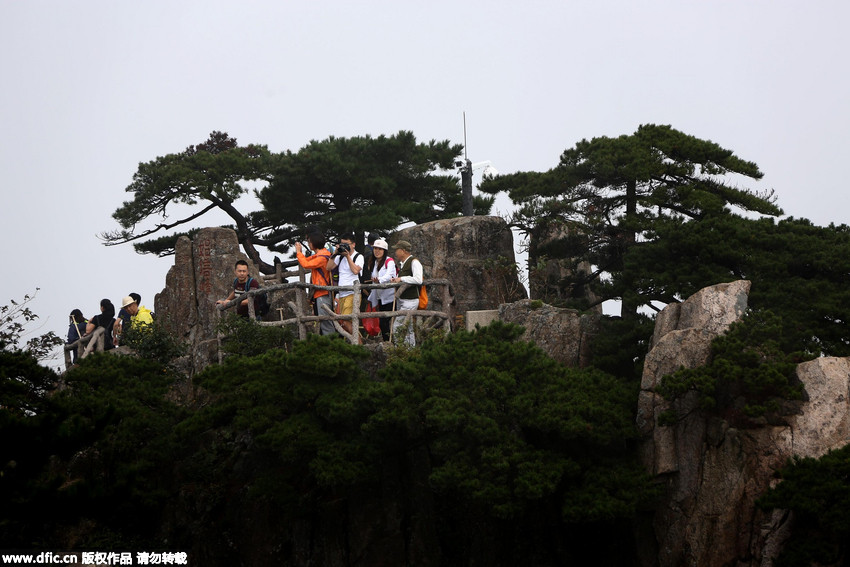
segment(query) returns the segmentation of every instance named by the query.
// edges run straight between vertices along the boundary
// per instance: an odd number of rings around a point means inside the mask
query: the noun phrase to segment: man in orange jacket
[[[296,257],[301,267],[311,271],[311,283],[317,285],[332,286],[331,273],[327,267],[332,254],[325,247],[325,238],[320,232],[312,232],[307,237],[307,243],[313,254],[309,256],[304,256],[300,242],[295,242]],[[326,290],[317,289],[310,295],[315,315],[329,315],[321,306],[326,305],[333,313],[333,303],[331,294]],[[332,321],[321,321],[320,326],[320,335],[334,335],[336,331]]]

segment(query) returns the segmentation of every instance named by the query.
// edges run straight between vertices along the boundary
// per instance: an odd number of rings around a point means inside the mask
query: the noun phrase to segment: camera
[[[462,169],[466,166],[466,165],[465,161],[458,159],[453,163],[455,163],[455,167]]]
[[[346,243],[340,243],[337,248],[336,253],[336,255],[344,255],[345,253],[350,252],[350,245]]]

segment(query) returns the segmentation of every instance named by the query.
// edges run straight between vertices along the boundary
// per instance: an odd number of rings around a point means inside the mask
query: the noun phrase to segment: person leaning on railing
[[[70,322],[66,344],[70,344],[74,343],[83,337],[86,332],[87,321],[79,309],[74,309],[70,314]],[[78,349],[74,348],[71,352],[72,360],[73,363],[77,363]]]
[[[100,313],[90,318],[86,328],[86,336],[90,335],[99,327],[104,328],[104,350],[109,350],[113,348],[113,340],[112,333],[114,324],[115,310],[114,306],[109,299],[103,298],[100,303]]]
[[[418,309],[419,301],[419,288],[423,282],[423,269],[420,261],[412,256],[412,246],[408,241],[402,240],[393,245],[395,257],[398,263],[398,276],[389,280],[394,283],[404,283],[411,284],[398,295],[396,309],[400,311]],[[394,335],[400,326],[407,324],[407,334],[404,341],[411,346],[415,346],[415,337],[413,327],[413,319],[409,316],[400,316],[395,318],[393,325]]]
[[[372,243],[371,274],[371,283],[385,284],[390,282],[396,275],[396,265],[394,259],[389,256],[387,242],[383,239],[377,239]],[[372,289],[367,300],[379,311],[392,311],[395,303],[395,288]],[[379,318],[381,333],[384,341],[388,341],[390,334],[390,318]]]

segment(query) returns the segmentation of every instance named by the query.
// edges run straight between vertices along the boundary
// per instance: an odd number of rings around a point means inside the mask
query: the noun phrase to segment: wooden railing
[[[102,352],[105,348],[105,328],[98,326],[91,334],[85,335],[75,341],[64,346],[65,369],[72,367],[72,357],[71,352],[77,349],[77,358],[80,359],[84,358],[93,352]]]
[[[360,342],[359,326],[362,319],[373,318],[393,318],[399,316],[408,316],[424,319],[417,327],[427,330],[440,326],[450,333],[450,316],[446,311],[424,310],[404,310],[361,312],[362,291],[396,288],[396,297],[412,284],[400,283],[374,284],[362,284],[357,280],[353,286],[321,286],[305,282],[305,271],[301,269],[297,272],[283,272],[264,279],[280,281],[286,277],[296,275],[300,278],[298,282],[286,282],[269,285],[241,294],[229,302],[218,306],[219,311],[224,311],[233,307],[247,298],[251,299],[260,294],[266,294],[268,303],[272,303],[271,298],[274,293],[298,288],[304,292],[296,294],[296,300],[286,303],[296,315],[284,320],[281,307],[281,321],[257,321],[262,326],[274,326],[297,325],[299,338],[303,340],[307,335],[307,325],[313,322],[332,321],[336,331],[348,341],[355,344]],[[353,313],[348,315],[337,314],[324,306],[325,314],[314,315],[307,295],[314,290],[326,290],[332,293],[340,291],[353,291]],[[443,309],[447,309],[452,300],[452,287],[450,281],[443,279],[427,279],[422,283],[430,289],[429,305],[433,305],[433,299],[439,298]],[[249,316],[252,320],[256,319],[255,305],[252,299],[247,304]],[[340,321],[352,321],[352,332],[348,332],[340,325]]]

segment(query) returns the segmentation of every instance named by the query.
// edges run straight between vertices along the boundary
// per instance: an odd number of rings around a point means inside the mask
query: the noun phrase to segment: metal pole
[[[465,165],[461,170],[462,184],[463,208],[463,216],[473,216],[474,213],[473,208],[472,181],[472,161],[466,158]]]

